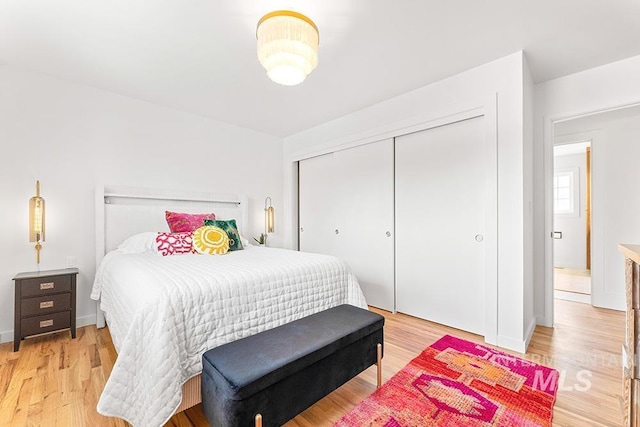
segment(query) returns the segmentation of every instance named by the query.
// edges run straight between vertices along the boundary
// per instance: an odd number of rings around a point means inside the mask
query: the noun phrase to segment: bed
[[[128,237],[142,233],[168,230],[164,218],[164,210],[199,212],[215,212],[218,218],[236,218],[240,231],[247,222],[247,198],[235,195],[217,195],[102,186],[96,193],[98,267],[91,298],[99,299],[97,325],[108,324],[118,357],[98,404],[98,413],[125,419],[135,426],[160,426],[176,412],[200,402],[199,378],[202,353],[208,349],[344,303],[366,308],[366,303],[357,281],[345,263],[334,257],[247,245],[245,249],[218,256],[190,254],[163,257],[148,251],[118,250],[117,246]]]

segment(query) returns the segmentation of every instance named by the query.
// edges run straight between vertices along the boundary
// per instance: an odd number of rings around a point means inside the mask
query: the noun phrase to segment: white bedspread
[[[183,255],[162,257],[152,253],[125,254],[114,251],[105,256],[97,271],[91,297],[101,300],[101,309],[105,312],[118,357],[98,404],[98,413],[123,418],[135,426],[160,426],[168,420],[181,403],[181,385],[202,370],[201,357],[206,350],[344,303],[366,308],[366,302],[357,281],[345,263],[333,257],[285,250],[250,246],[245,250],[231,252],[223,256]]]

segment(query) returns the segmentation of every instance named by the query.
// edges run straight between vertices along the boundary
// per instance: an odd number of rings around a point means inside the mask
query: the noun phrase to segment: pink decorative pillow
[[[192,253],[192,233],[188,232],[176,233],[158,232],[155,240],[158,253],[163,256]]]
[[[214,213],[202,214],[194,214],[165,211],[165,217],[168,225],[171,232],[192,232],[196,229],[204,225],[204,220],[207,219],[215,220],[216,217]]]

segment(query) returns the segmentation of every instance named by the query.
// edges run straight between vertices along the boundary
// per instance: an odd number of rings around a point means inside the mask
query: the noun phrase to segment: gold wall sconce
[[[274,232],[274,225],[275,221],[274,214],[274,209],[272,205],[272,201],[270,197],[265,198],[265,206],[264,210],[265,216],[265,247],[266,243],[267,235]]]
[[[40,183],[38,179],[36,182],[36,194],[29,200],[29,242],[36,242],[35,246],[38,265],[40,262],[40,251],[42,247],[41,242],[45,242],[45,200],[40,195]]]

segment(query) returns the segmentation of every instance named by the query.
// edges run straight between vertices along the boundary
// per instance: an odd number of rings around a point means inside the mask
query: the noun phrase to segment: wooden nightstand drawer
[[[21,306],[21,315],[24,317],[36,315],[39,315],[69,310],[71,306],[71,295],[68,291],[67,293],[58,294],[22,299]]]
[[[39,278],[27,279],[22,280],[22,297],[36,296],[64,292],[70,292],[71,288],[71,278],[68,274],[64,276],[42,277]]]
[[[70,327],[70,311],[54,313],[45,315],[30,317],[22,319],[21,326],[21,334],[24,336],[32,335],[49,332],[61,329],[65,329]]]
[[[19,350],[21,340],[31,335],[35,335],[69,328],[72,338],[76,338],[76,288],[77,276],[79,272],[77,268],[19,273],[14,277],[15,287],[14,334],[14,352]]]

